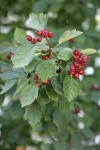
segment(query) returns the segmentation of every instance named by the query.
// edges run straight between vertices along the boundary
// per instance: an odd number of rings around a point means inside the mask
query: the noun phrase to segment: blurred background
[[[52,115],[52,110],[49,109],[47,113],[48,122],[44,125],[44,129],[39,129],[38,131],[34,132],[26,121],[22,119],[23,112],[19,103],[12,100],[12,91],[10,91],[5,95],[0,96],[0,150],[62,150],[100,150],[100,0],[38,0],[0,0],[0,73],[4,72],[11,67],[11,63],[6,57],[8,53],[11,49],[12,44],[14,43],[13,39],[15,27],[22,28],[31,33],[30,27],[29,29],[27,25],[29,16],[32,12],[36,13],[40,12],[47,13],[49,18],[48,21],[48,30],[55,32],[55,38],[52,39],[52,44],[55,45],[58,40],[59,36],[66,30],[70,29],[76,29],[84,32],[84,34],[70,41],[66,44],[70,47],[76,47],[79,49],[89,48],[93,48],[97,50],[97,52],[95,55],[91,56],[91,60],[88,67],[86,69],[86,75],[81,78],[82,82],[82,94],[77,99],[78,103],[79,101],[78,107],[80,107],[80,113],[77,115],[71,115],[71,117],[66,113],[66,119],[63,127],[59,123],[60,117],[57,116],[56,113]],[[0,86],[5,81],[6,75],[0,78]],[[58,124],[59,131],[56,126]]]

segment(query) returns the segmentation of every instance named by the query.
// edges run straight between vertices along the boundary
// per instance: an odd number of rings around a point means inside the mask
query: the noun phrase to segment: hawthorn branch
[[[50,57],[51,56],[52,48],[50,41],[47,37],[46,40],[49,47],[49,51],[48,49],[49,52]]]

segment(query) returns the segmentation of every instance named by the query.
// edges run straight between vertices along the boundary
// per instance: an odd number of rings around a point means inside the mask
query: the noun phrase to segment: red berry
[[[27,34],[27,39],[28,41],[32,41],[32,36],[28,35]]]
[[[49,80],[47,80],[42,83],[46,85],[49,84]]]
[[[42,32],[42,35],[45,39],[48,35],[48,30],[46,30]]]
[[[77,62],[75,62],[74,65],[75,67],[79,67],[79,63]]]
[[[78,55],[74,55],[73,59],[76,61],[80,58],[79,57]]]
[[[42,32],[44,32],[42,30],[38,30],[37,33],[38,36],[42,36]]]
[[[12,55],[9,53],[7,56],[8,59],[11,59]]]
[[[83,56],[82,59],[83,64],[84,63],[87,63],[89,60],[89,56],[85,55],[87,56]]]
[[[9,54],[7,56],[8,59],[12,59],[11,58],[14,53],[13,52],[9,52]]]
[[[78,114],[80,111],[80,109],[78,108],[76,108],[72,110],[73,115],[74,114]]]
[[[70,70],[75,70],[75,68],[76,70],[75,65],[72,65],[70,68]]]
[[[75,42],[74,38],[73,38],[68,41],[72,44]]]
[[[79,70],[78,74],[79,73],[81,75],[85,74],[84,73],[84,71],[83,70]]]
[[[42,40],[41,36],[40,38],[39,36],[37,39],[37,42],[41,42]]]
[[[75,79],[78,79],[79,78],[79,74],[77,73],[75,73],[74,76]]]
[[[34,75],[34,80],[38,80],[38,75],[36,75],[35,77]]]
[[[76,49],[73,51],[74,55],[78,55],[79,53],[80,52]]]
[[[41,86],[39,82],[37,80],[35,83],[39,88]]]
[[[80,57],[82,54],[79,50],[77,55]]]
[[[57,69],[59,70],[56,70],[56,73],[61,73],[61,69]]]
[[[35,39],[34,38],[31,42],[32,44],[36,44],[37,40]]]
[[[49,56],[47,55],[46,55],[42,57],[44,60],[49,60]]]
[[[55,35],[54,34],[53,32],[48,32],[48,37],[51,38]]]

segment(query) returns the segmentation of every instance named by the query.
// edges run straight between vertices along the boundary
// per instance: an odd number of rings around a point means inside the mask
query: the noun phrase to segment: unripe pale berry
[[[48,37],[51,38],[55,35],[54,34],[53,32],[48,32]]]
[[[41,42],[42,40],[41,36],[40,38],[39,36],[37,39],[37,42]]]
[[[27,39],[28,41],[32,41],[32,36],[28,35],[27,34]]]
[[[38,30],[37,33],[38,36],[42,36],[42,32],[44,32],[42,30]]]
[[[35,39],[34,38],[31,42],[32,44],[36,44],[37,40]]]

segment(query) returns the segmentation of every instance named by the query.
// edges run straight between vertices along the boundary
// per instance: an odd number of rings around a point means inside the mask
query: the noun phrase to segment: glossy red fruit
[[[70,68],[70,70],[75,70],[76,69],[75,65],[72,65]]]
[[[78,55],[74,55],[73,59],[76,61],[80,58],[79,57]]]
[[[38,30],[37,33],[38,36],[42,36],[42,32],[44,32],[42,30]]]
[[[59,73],[57,74],[61,73],[61,69],[59,69],[55,71],[57,72],[55,73]]]
[[[12,59],[11,58],[14,53],[13,52],[9,52],[9,54],[7,56],[8,59]]]
[[[34,75],[34,80],[38,80],[39,79],[37,74],[35,77]]]
[[[42,36],[45,38],[48,37],[48,30],[46,30],[42,32]]]
[[[78,79],[79,78],[79,74],[77,73],[75,73],[74,76],[75,79]]]
[[[83,63],[87,63],[89,60],[89,56],[87,55],[82,57],[82,61]]]
[[[75,67],[79,67],[79,63],[77,62],[75,62],[74,65]]]
[[[32,41],[32,36],[28,35],[27,34],[27,39],[28,41]]]
[[[73,38],[68,41],[72,44],[75,42],[75,39]]]
[[[81,75],[85,74],[84,73],[84,71],[83,70],[79,70],[78,74],[79,73]]]
[[[41,36],[40,38],[39,36],[37,39],[37,42],[41,42],[42,40]]]
[[[78,108],[76,108],[72,110],[73,115],[74,114],[76,114],[80,113],[80,109]]]
[[[42,59],[47,60],[49,60],[49,56],[47,55],[46,55],[42,57]]]
[[[35,83],[39,88],[41,86],[39,82],[37,80]]]
[[[50,38],[54,37],[54,33],[52,32],[48,32],[48,37]]]
[[[32,44],[36,44],[37,40],[35,39],[34,38],[31,42]]]
[[[74,55],[78,55],[79,54],[79,50],[76,49],[73,51]]]
[[[43,82],[43,84],[48,85],[49,84],[49,80],[47,80]]]

